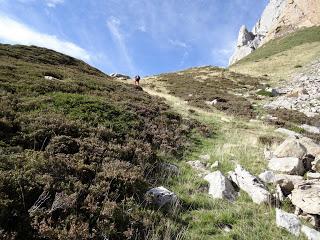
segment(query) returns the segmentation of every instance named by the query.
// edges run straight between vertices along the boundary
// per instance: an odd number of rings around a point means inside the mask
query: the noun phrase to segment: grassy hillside
[[[250,74],[256,76],[269,76],[273,81],[278,81],[281,79],[287,79],[289,75],[293,73],[312,61],[320,56],[320,27],[312,27],[310,28],[302,29],[287,36],[273,40],[268,42],[248,56],[231,66],[230,70],[246,74]]]
[[[151,86],[156,86],[160,91],[163,90],[186,101],[193,106],[202,108],[207,110],[212,109],[217,109],[227,113],[246,118],[250,118],[255,117],[255,113],[253,105],[256,90],[261,87],[261,82],[268,83],[268,78],[258,78],[233,72],[220,68],[208,66],[206,67],[193,68],[174,73],[162,74],[145,80],[145,82]],[[208,103],[216,100],[215,104],[208,104]]]
[[[165,224],[172,222],[170,235],[175,236],[174,228],[179,231],[180,225],[172,220],[166,212],[154,210],[145,200],[143,196],[148,188],[161,183],[161,174],[167,174],[159,169],[159,163],[172,158],[179,159],[190,142],[190,134],[196,129],[205,128],[193,121],[184,119],[170,110],[169,106],[157,97],[152,97],[139,88],[116,82],[101,72],[78,60],[50,50],[35,47],[0,45],[0,239],[143,239],[153,236],[154,231],[161,235],[165,228]],[[44,79],[51,75],[54,79]]]

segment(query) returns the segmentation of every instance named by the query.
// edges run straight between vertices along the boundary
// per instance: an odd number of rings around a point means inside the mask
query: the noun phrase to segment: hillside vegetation
[[[268,42],[246,57],[228,68],[233,71],[245,74],[250,74],[256,76],[269,76],[275,83],[282,79],[287,79],[292,74],[319,56],[320,52],[320,27],[313,27],[300,30],[286,36],[272,40]]]
[[[0,239],[143,239],[153,236],[155,231],[161,235],[171,218],[165,211],[156,211],[143,197],[148,188],[161,182],[163,171],[159,174],[159,163],[172,158],[180,159],[185,149],[191,144],[190,134],[197,129],[207,133],[207,129],[195,121],[185,120],[179,115],[171,111],[168,105],[158,98],[150,96],[140,88],[116,82],[101,72],[78,60],[50,50],[35,47],[0,45]],[[180,229],[179,224],[171,224],[170,236]]]

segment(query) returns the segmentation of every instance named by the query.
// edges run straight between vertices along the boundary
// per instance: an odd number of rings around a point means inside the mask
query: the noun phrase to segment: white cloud
[[[115,42],[118,46],[120,50],[121,54],[124,59],[131,74],[134,74],[135,71],[136,73],[135,68],[133,62],[130,55],[129,55],[127,47],[124,36],[121,32],[120,28],[121,22],[118,18],[114,17],[111,17],[107,22],[107,26]]]
[[[47,6],[52,8],[56,7],[57,4],[61,4],[64,3],[64,0],[45,0],[47,5]]]
[[[60,39],[53,35],[50,35],[38,32],[23,24],[17,21],[5,16],[0,16],[0,41],[7,43],[15,44],[34,45],[41,47],[49,48],[57,51],[86,61],[90,61],[90,56],[88,52],[84,49],[71,42],[66,41]]]
[[[184,42],[177,40],[175,40],[169,39],[169,43],[174,46],[176,47],[187,48],[188,48],[188,45]]]

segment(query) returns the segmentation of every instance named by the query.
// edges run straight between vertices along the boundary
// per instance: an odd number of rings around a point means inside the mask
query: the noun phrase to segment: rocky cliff
[[[240,30],[236,49],[234,54],[230,59],[229,64],[231,65],[243,58],[268,41],[280,37],[304,27],[308,27],[320,25],[320,0],[270,0],[261,17],[250,33],[245,26],[242,26]]]

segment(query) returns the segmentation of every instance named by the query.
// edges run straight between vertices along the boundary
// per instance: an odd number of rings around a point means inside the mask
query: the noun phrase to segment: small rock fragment
[[[303,225],[301,229],[302,232],[304,233],[308,240],[319,240],[320,238],[320,232],[316,231],[316,230],[304,225]]]

